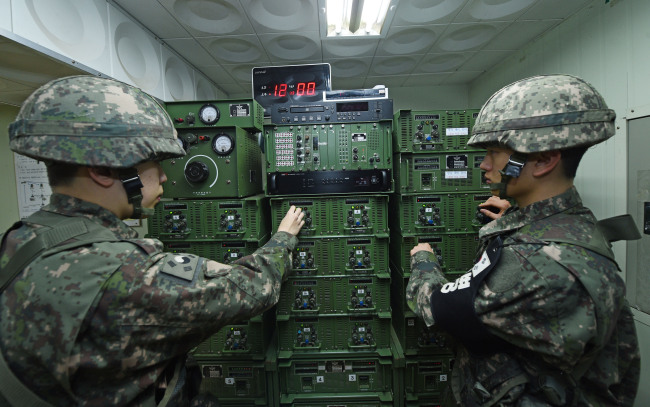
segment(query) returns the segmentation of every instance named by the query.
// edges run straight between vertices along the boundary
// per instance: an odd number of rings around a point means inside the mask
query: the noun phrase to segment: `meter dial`
[[[228,135],[224,133],[216,135],[213,141],[212,147],[215,152],[220,155],[227,155],[231,153],[234,147],[233,139]]]
[[[220,118],[220,114],[219,110],[215,105],[211,104],[205,104],[200,108],[199,113],[199,118],[204,124],[208,125],[212,125],[216,123]]]

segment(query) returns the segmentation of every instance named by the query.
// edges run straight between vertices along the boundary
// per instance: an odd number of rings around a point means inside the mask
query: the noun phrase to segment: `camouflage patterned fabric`
[[[141,162],[184,156],[185,152],[178,142],[176,131],[168,114],[150,95],[130,85],[110,79],[91,76],[73,76],[53,80],[33,92],[23,104],[15,121],[9,125],[10,148],[15,152],[43,161],[54,161],[98,167],[129,168]]]
[[[504,239],[501,260],[480,287],[474,303],[476,314],[491,333],[505,340],[512,345],[511,349],[485,357],[474,357],[459,344],[452,379],[452,388],[461,405],[501,406],[549,405],[554,397],[572,389],[569,377],[578,376],[577,405],[604,406],[632,406],[636,394],[640,371],[640,356],[633,317],[625,299],[625,287],[614,261],[567,241],[590,242],[595,232],[595,219],[590,211],[584,207],[574,187],[565,193],[521,208],[513,207],[502,217],[488,224],[480,231],[481,247],[479,255],[491,238],[498,235]],[[429,324],[433,324],[430,301],[432,291],[446,282],[434,255],[426,251],[418,251],[411,259],[411,274],[406,293],[409,306]],[[536,384],[540,378],[549,378],[549,384],[542,390]]]
[[[153,239],[138,239],[137,234],[109,211],[93,204],[60,194],[53,194],[49,205],[41,211],[57,218],[64,215],[94,223],[102,233],[113,235],[116,241],[77,245],[66,243],[68,250],[52,249],[48,256],[39,257],[16,278],[1,295],[0,346],[13,372],[45,400],[57,406],[89,405],[100,406],[131,405],[138,406],[154,406],[154,388],[165,368],[224,326],[260,314],[278,301],[282,280],[291,265],[290,253],[297,243],[296,237],[284,232],[276,233],[268,243],[254,253],[227,265],[193,255],[164,253],[160,241]],[[4,265],[21,246],[45,229],[34,224],[26,224],[8,235],[6,247],[0,254],[0,263]]]
[[[608,108],[602,96],[590,84],[579,78],[568,75],[544,75],[524,79],[513,83],[496,92],[484,105],[477,116],[468,145],[478,147],[499,144],[521,153],[540,152],[582,146],[590,146],[606,140],[615,133],[615,112]]]

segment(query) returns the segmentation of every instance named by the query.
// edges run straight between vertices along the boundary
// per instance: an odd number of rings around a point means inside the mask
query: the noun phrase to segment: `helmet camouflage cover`
[[[530,153],[564,149],[581,146],[589,146],[602,142],[615,134],[614,120],[616,116],[614,111],[608,108],[602,96],[590,84],[574,76],[557,74],[530,77],[513,83],[496,92],[484,105],[477,116],[468,145],[484,148],[491,145],[500,145],[521,153]]]
[[[97,167],[128,168],[142,162],[184,156],[185,152],[177,141],[177,135],[170,117],[155,99],[139,89],[119,81],[87,75],[59,78],[42,86],[31,94],[24,102],[15,121],[9,125],[10,148],[15,152],[46,162],[60,162]]]

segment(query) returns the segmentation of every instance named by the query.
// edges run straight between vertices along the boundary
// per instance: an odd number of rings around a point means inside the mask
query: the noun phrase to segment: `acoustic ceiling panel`
[[[496,36],[499,32],[505,28],[506,23],[488,23],[472,24],[468,23],[466,24],[452,24],[437,43],[432,52],[439,50],[445,52],[461,52],[477,50],[486,44]]]
[[[407,56],[379,57],[375,57],[371,68],[368,74],[374,76],[381,75],[402,75],[410,72],[412,69],[420,59],[422,55],[409,55]]]
[[[463,2],[456,0],[441,0],[437,1],[415,0],[401,0],[398,4],[393,22],[393,26],[401,26],[424,25],[450,23],[458,12],[462,9]]]
[[[426,79],[421,86],[437,83],[455,83],[462,78],[471,81],[507,56],[518,50],[586,7],[597,7],[593,0],[393,0],[386,25],[380,36],[360,38],[345,37],[325,38],[320,31],[326,26],[324,0],[2,0],[0,4],[0,28],[5,30],[87,67],[135,84],[162,98],[165,94],[166,69],[161,50],[167,49],[189,64],[189,69],[212,83],[224,97],[244,97],[251,94],[250,79],[240,83],[241,70],[249,71],[249,67],[292,64],[334,62],[350,69],[336,69],[332,79],[335,85],[337,79],[346,84],[337,88],[360,88],[384,82],[413,84]],[[361,61],[363,67],[340,61],[347,58]],[[122,26],[115,31],[125,19],[134,23],[132,27]],[[354,77],[348,75],[361,70],[368,72]],[[114,9],[119,10],[116,22],[111,17]],[[364,68],[371,57],[369,70]]]
[[[331,67],[332,75],[338,79],[354,78],[356,77],[365,76],[370,68],[373,58],[355,58],[331,59],[329,63]],[[335,90],[339,90],[343,88],[335,88]],[[334,82],[332,86],[336,85]]]
[[[160,0],[160,4],[192,35],[195,37],[231,35],[253,33],[252,28],[244,11],[238,1],[214,0]]]
[[[200,38],[199,41],[213,58],[217,61],[224,64],[251,63],[258,61],[268,61],[268,56],[257,36],[248,34],[237,36]]]
[[[503,0],[499,1],[487,0],[475,0],[466,4],[457,16],[461,21],[470,22],[500,21],[513,20],[519,17],[528,8],[539,0]]]
[[[304,32],[300,33],[265,34],[259,37],[272,62],[280,62],[284,63],[305,60],[322,60],[322,54],[320,44],[320,40],[318,32]]]
[[[375,55],[379,39],[355,38],[335,38],[322,39],[322,51],[324,60],[329,60],[329,58],[362,57],[372,57]]]
[[[257,34],[296,32],[308,32],[312,31],[319,32],[319,26],[317,2],[309,0],[288,0],[280,1],[258,0],[240,0],[249,17]]]
[[[430,49],[442,33],[443,26],[434,26],[430,27],[424,26],[415,26],[413,27],[394,27],[389,30],[385,38],[380,41],[376,55],[380,56],[399,55],[424,54]]]
[[[418,73],[430,73],[451,72],[457,70],[473,53],[442,53],[440,54],[427,54],[417,65],[415,72]]]

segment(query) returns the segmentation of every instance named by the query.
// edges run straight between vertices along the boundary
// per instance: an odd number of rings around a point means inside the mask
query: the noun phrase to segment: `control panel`
[[[378,404],[380,399],[372,397],[378,392],[391,392],[393,377],[393,365],[389,358],[369,358],[351,356],[343,357],[334,358],[330,357],[314,360],[293,360],[286,363],[281,363],[278,370],[280,385],[288,391],[290,396],[298,397],[309,395],[315,396],[311,393],[330,394],[329,401],[325,401],[325,396],[321,395],[322,404],[315,404],[312,397],[311,401],[305,400],[306,404],[301,403],[292,405],[317,406],[385,406],[385,403]],[[355,398],[350,394],[358,391]]]
[[[165,107],[173,122],[177,130],[187,129],[208,128],[239,127],[252,132],[262,131],[264,120],[264,111],[260,104],[256,101],[251,99],[234,99],[232,100],[202,101],[192,102],[166,102]]]
[[[291,198],[270,198],[272,211],[275,215],[272,220],[272,226],[274,230],[278,227],[284,215],[291,206],[301,208],[304,214],[305,224],[299,233],[299,237],[362,235],[373,235],[379,233],[388,233],[388,196],[384,195],[350,196],[322,196]]]
[[[148,237],[154,237],[163,240],[184,240],[233,239],[258,240],[270,234],[269,226],[268,211],[266,210],[267,200],[261,193],[253,196],[239,199],[183,200],[164,200],[156,208],[155,214],[148,218]]]
[[[308,278],[297,276],[289,277],[289,281],[284,284],[277,307],[277,315],[358,314],[381,312],[390,312],[390,273],[379,273],[374,275],[362,276],[316,276]]]
[[[377,348],[388,348],[390,344],[390,313],[358,316],[343,315],[295,316],[286,316],[278,315],[279,340],[278,344],[280,351],[284,351],[304,353],[327,353],[344,351],[373,352]]]
[[[484,151],[455,152],[401,155],[398,163],[395,163],[395,191],[402,193],[415,193],[420,192],[433,193],[489,190],[489,185],[485,182],[484,173],[480,167],[482,161],[485,155]]]
[[[266,126],[264,131],[267,163],[267,173],[292,171],[328,171],[345,170],[392,169],[391,121],[384,122],[345,123],[326,125]]]
[[[399,246],[391,246],[391,262],[400,269],[403,274],[410,274],[410,249],[420,243],[428,243],[432,248],[437,258],[443,272],[449,280],[453,280],[458,276],[464,274],[474,266],[473,262],[478,246],[478,233],[436,233],[432,234],[406,234],[402,235],[398,234],[393,237],[396,239],[400,238],[403,244]]]
[[[292,172],[283,172],[267,173],[267,195],[299,195],[355,193],[356,194],[374,194],[384,192],[392,192],[393,186],[392,171],[388,169],[378,170],[374,170],[330,171]]]
[[[414,233],[419,234],[449,232],[477,232],[483,225],[487,217],[478,210],[478,205],[492,196],[489,191],[483,192],[465,192],[441,194],[404,194],[391,200],[391,210],[394,215],[391,218],[391,229],[403,233]]]
[[[274,105],[271,109],[271,122],[278,125],[291,124],[320,124],[350,122],[369,122],[393,119],[393,99],[374,99],[372,100],[321,101],[304,104],[296,104],[290,103]]]
[[[160,161],[169,181],[164,184],[164,198],[222,198],[242,197],[262,193],[261,152],[257,136],[239,127],[228,127],[226,128],[207,128],[179,130],[179,139],[187,153],[184,157]]]
[[[216,242],[212,241],[164,241],[164,250],[173,253],[191,253],[226,264],[229,264],[247,255],[251,254],[260,247],[259,241],[225,240]],[[263,242],[265,239],[261,239]]]
[[[379,234],[375,236],[367,236],[355,238],[301,238],[293,251],[293,267],[290,274],[298,276],[347,275],[385,273],[389,268],[387,256],[388,250],[388,235]],[[334,252],[337,256],[331,256]]]
[[[471,149],[467,146],[467,142],[471,136],[471,132],[479,110],[456,110],[422,111],[400,110],[394,114],[394,152],[413,153],[421,153],[447,151],[451,150],[455,151]]]

